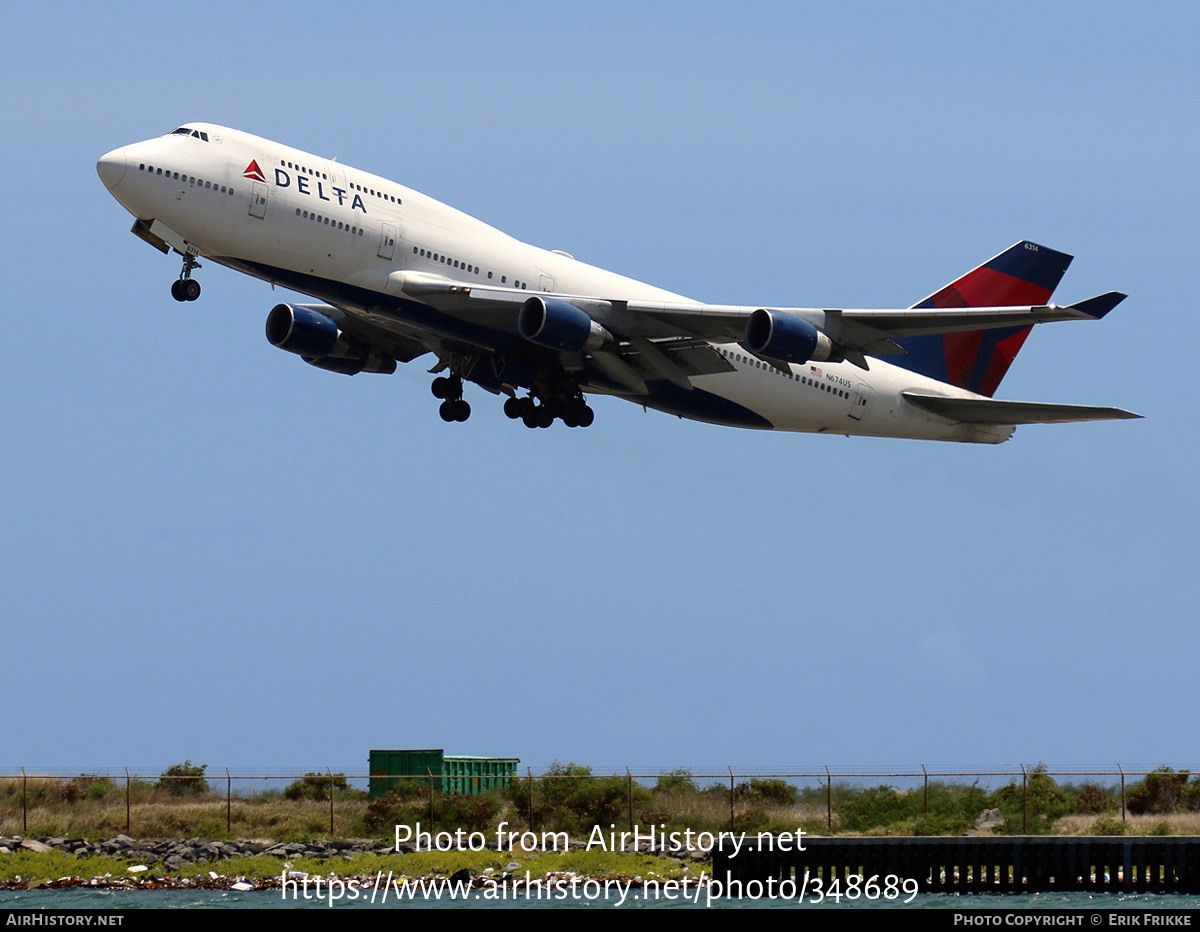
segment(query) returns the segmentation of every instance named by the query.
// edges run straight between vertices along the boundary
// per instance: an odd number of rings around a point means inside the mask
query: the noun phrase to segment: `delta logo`
[[[252,160],[244,171],[243,176],[257,181],[266,182],[266,177],[258,165],[256,160]]]

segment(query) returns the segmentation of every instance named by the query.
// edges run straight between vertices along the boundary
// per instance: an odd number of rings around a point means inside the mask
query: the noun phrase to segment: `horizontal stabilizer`
[[[1070,306],[1073,309],[1081,312],[1095,319],[1101,319],[1128,296],[1114,291],[1076,303]]]
[[[1059,404],[1002,401],[982,398],[958,398],[904,391],[902,396],[913,404],[938,416],[962,423],[977,424],[1015,425],[1037,423],[1062,423],[1098,420],[1140,418],[1142,415],[1116,408]]]

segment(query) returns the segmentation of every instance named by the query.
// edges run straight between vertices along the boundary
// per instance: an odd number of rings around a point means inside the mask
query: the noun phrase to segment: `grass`
[[[19,804],[0,808],[0,834],[36,837],[55,835],[101,839],[125,833],[142,838],[204,837],[219,841],[234,838],[258,838],[275,841],[290,841],[369,836],[362,824],[367,805],[360,801],[335,802],[334,832],[330,832],[329,802],[293,801],[281,799],[235,799],[227,812],[227,801],[218,797],[176,799],[163,794],[131,805],[127,824],[125,800],[109,798],[66,803],[42,799],[29,807],[26,828]]]
[[[480,874],[490,868],[498,874],[514,861],[522,866],[513,872],[523,877],[526,870],[535,878],[554,873],[572,872],[583,876],[609,878],[647,877],[678,878],[696,875],[699,871],[673,858],[637,854],[623,855],[596,850],[509,855],[505,852],[486,851],[420,852],[410,854],[364,855],[352,858],[336,857],[325,861],[301,858],[284,860],[274,857],[240,857],[202,864],[187,863],[177,870],[168,870],[159,865],[149,865],[149,870],[136,876],[128,868],[140,862],[105,856],[76,857],[60,851],[38,854],[24,851],[0,857],[0,884],[13,884],[20,878],[25,882],[47,882],[66,877],[123,879],[165,876],[207,878],[211,872],[228,878],[267,879],[280,876],[285,870],[323,876],[366,877],[381,874],[412,878],[452,874],[464,868]]]

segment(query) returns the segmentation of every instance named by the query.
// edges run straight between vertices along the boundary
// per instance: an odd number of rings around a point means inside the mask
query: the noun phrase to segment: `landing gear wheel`
[[[586,428],[590,426],[594,423],[595,417],[594,410],[585,404],[577,418],[580,427]]]
[[[177,302],[182,302],[187,300],[182,291],[183,280],[176,280],[172,282],[171,289],[171,295]]]
[[[509,397],[504,403],[503,409],[506,416],[511,419],[519,419],[522,415],[522,408],[521,399],[514,397]]]
[[[469,403],[461,399],[455,400],[445,400],[439,407],[439,414],[442,419],[447,422],[464,422],[469,418],[471,411]]]
[[[198,299],[201,293],[201,286],[198,281],[189,278],[179,281],[180,288],[179,291],[185,301],[194,301]]]
[[[461,398],[463,390],[462,378],[441,376],[434,379],[431,385],[431,391],[435,397],[447,400]]]

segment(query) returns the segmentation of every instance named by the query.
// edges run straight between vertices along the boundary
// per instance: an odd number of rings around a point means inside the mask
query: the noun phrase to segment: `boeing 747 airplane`
[[[253,135],[207,123],[186,123],[164,136],[115,149],[101,157],[96,170],[109,191],[135,217],[132,232],[161,251],[182,256],[182,271],[170,290],[177,301],[195,301],[202,290],[194,273],[206,259],[311,297],[320,304],[279,303],[267,314],[266,333],[271,343],[316,367],[343,374],[393,373],[398,365],[431,353],[432,388],[445,421],[466,421],[472,409],[464,397],[465,382],[505,398],[504,413],[530,427],[589,426],[595,417],[586,395],[609,394],[679,416],[729,426],[821,433],[989,443],[1007,441],[1017,425],[1139,417],[1117,408],[1002,401],[992,397],[1034,323],[1102,318],[1126,296],[1114,291],[1064,307],[1047,303],[1073,257],[1031,242],[1021,241],[912,307],[893,309],[796,308],[709,305],[582,263],[563,251],[533,247],[438,201],[381,177]]]

